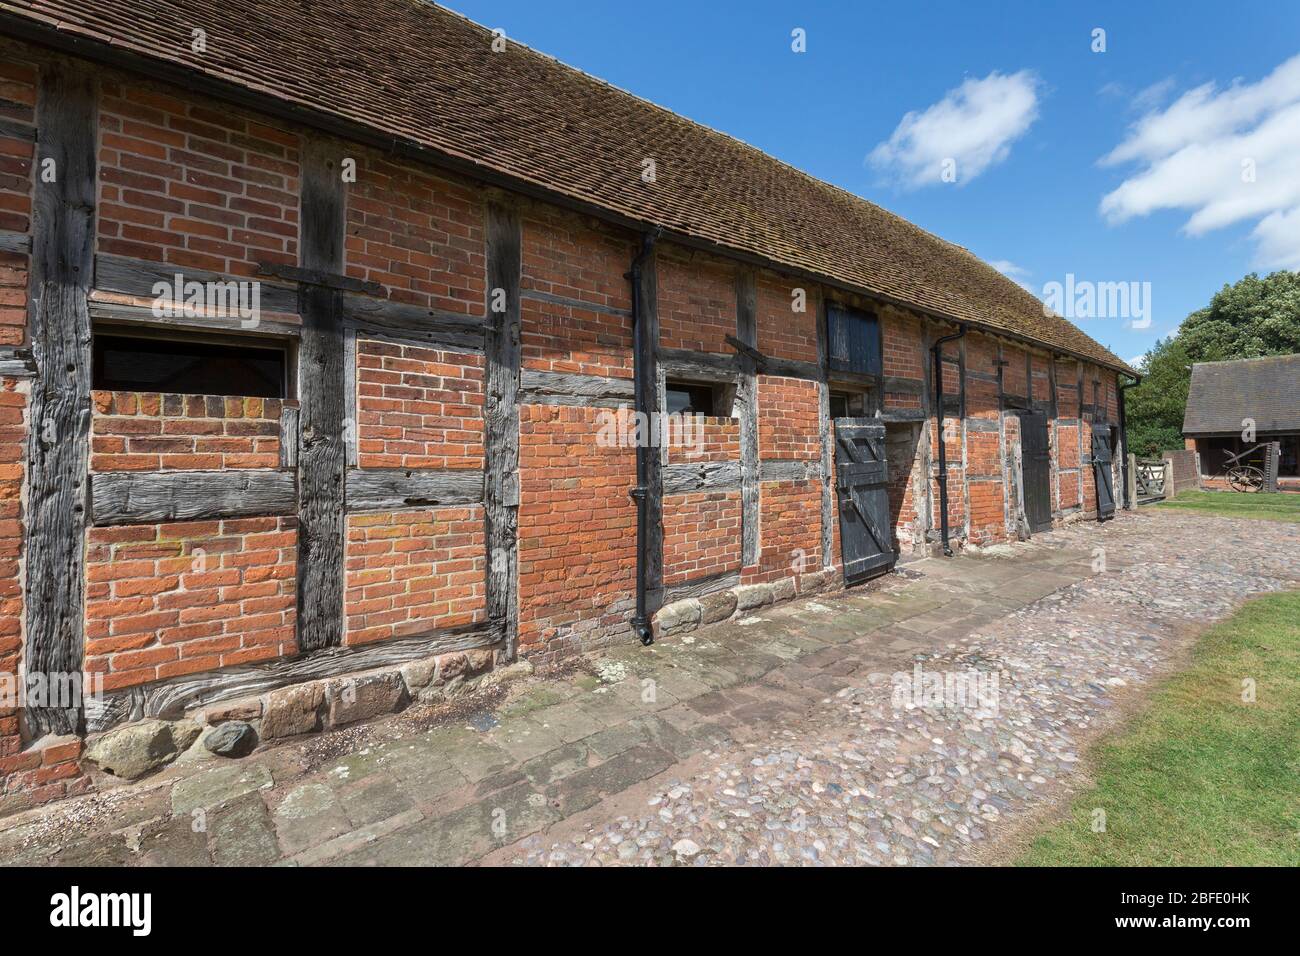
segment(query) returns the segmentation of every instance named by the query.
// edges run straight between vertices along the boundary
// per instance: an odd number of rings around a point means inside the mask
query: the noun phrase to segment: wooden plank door
[[[1099,521],[1113,516],[1115,511],[1110,426],[1103,424],[1092,424],[1092,454]]]
[[[1050,456],[1046,414],[1042,412],[1028,412],[1020,415],[1021,433],[1022,471],[1025,511],[1031,532],[1050,529],[1052,522],[1050,495]]]
[[[838,497],[842,561],[846,583],[855,583],[890,569],[897,558],[892,541],[888,486],[888,468],[885,449],[885,425],[838,418],[835,423],[836,469],[836,489]]]

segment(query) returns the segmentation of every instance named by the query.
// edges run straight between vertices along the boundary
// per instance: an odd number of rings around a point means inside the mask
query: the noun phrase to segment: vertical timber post
[[[91,327],[87,300],[92,285],[96,200],[97,103],[95,82],[91,71],[56,60],[42,69],[36,109],[38,129],[32,226],[29,315],[33,357],[38,372],[30,397],[27,454],[28,501],[25,528],[25,675],[30,687],[43,687],[48,695],[24,711],[31,737],[78,732],[81,722],[81,701],[56,699],[53,693],[81,677],[84,646],[84,554],[88,499],[87,482],[91,378]]]
[[[503,622],[504,643],[499,653],[503,662],[513,661],[517,653],[518,602],[517,597],[517,515],[520,496],[518,474],[520,427],[518,405],[520,364],[522,238],[519,214],[515,208],[491,199],[486,206],[487,266],[487,314],[485,389],[485,523],[488,552],[487,609],[489,620]]]
[[[757,383],[755,363],[753,357],[742,352],[738,356],[740,367],[740,377],[737,389],[741,416],[740,433],[742,520],[742,568],[753,566],[759,559],[760,523],[760,473],[758,439]],[[736,274],[737,340],[757,349],[757,297],[754,271],[743,267]]]
[[[818,299],[816,323],[819,376],[817,384],[818,392],[818,419],[820,456],[821,510],[821,548],[823,569],[833,567],[836,561],[833,552],[834,530],[834,491],[832,487],[834,472],[834,442],[833,427],[830,417],[830,402],[828,340],[828,314],[825,294],[819,294]],[[880,410],[883,397],[877,388],[876,411]]]
[[[302,324],[299,357],[300,424],[297,633],[299,653],[341,644],[343,635],[344,550],[346,449],[345,444],[346,386],[341,291],[304,283],[298,292]],[[346,200],[339,151],[329,140],[307,137],[302,145],[301,267],[329,274],[342,274]]]
[[[660,431],[653,427],[657,414],[661,414],[658,363],[660,332],[657,304],[657,250],[651,247],[641,261],[638,274],[636,330],[639,338],[634,344],[634,383],[636,411],[643,413],[650,424],[648,431],[653,436]],[[645,485],[646,539],[645,545],[647,614],[652,616],[663,603],[663,498],[662,461],[665,450],[653,443],[646,457]]]

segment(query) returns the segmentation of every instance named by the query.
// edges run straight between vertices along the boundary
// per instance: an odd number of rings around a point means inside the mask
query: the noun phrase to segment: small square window
[[[860,393],[855,393],[832,391],[829,397],[829,414],[831,418],[866,417],[866,407],[865,396]]]
[[[666,386],[666,410],[668,414],[688,414],[708,416],[715,416],[716,412],[715,389],[713,385],[676,382],[668,382]]]
[[[288,383],[287,356],[284,347],[213,342],[206,339],[160,338],[96,332],[93,341],[93,388],[104,390],[153,392],[272,398],[286,398]]]

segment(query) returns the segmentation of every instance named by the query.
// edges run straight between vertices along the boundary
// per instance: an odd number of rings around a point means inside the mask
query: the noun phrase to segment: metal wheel
[[[1264,474],[1262,470],[1253,466],[1238,466],[1229,470],[1227,477],[1231,488],[1238,492],[1258,492],[1264,484]]]

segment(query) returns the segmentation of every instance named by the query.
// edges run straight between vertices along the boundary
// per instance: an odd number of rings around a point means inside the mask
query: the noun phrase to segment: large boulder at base
[[[264,697],[261,736],[266,740],[317,732],[321,727],[321,714],[324,704],[324,685],[320,682],[312,682],[281,688],[270,692]]]
[[[200,728],[190,720],[174,723],[153,719],[147,719],[111,730],[87,743],[84,759],[94,764],[105,772],[124,779],[134,780],[173,761],[192,744]]]
[[[245,721],[233,720],[221,724],[208,732],[203,741],[206,749],[219,756],[234,758],[246,756],[256,747],[258,740],[256,732],[252,726]]]

